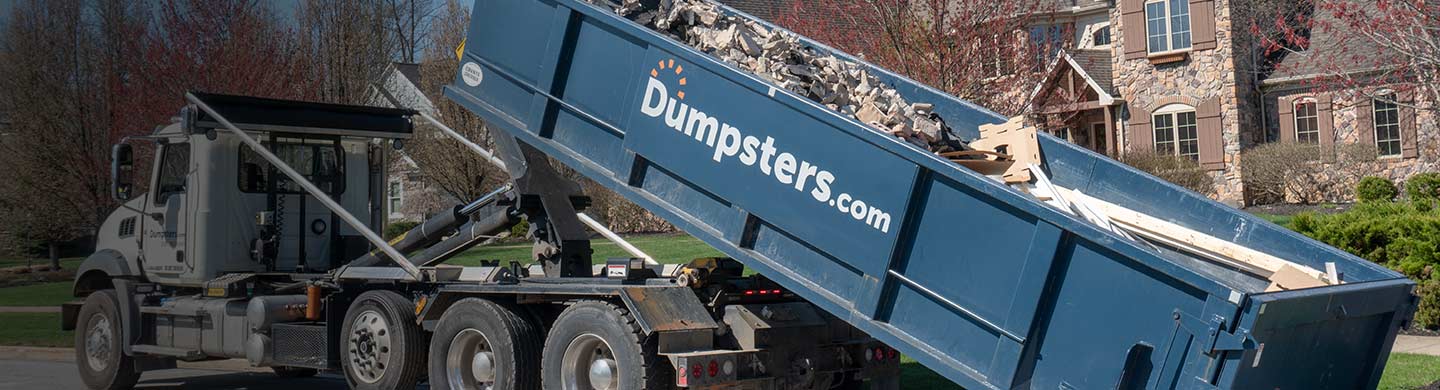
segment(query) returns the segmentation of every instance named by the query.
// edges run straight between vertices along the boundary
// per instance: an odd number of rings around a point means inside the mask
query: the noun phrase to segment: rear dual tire
[[[563,390],[637,390],[670,389],[674,379],[673,371],[656,352],[656,340],[646,337],[626,309],[603,301],[582,301],[569,307],[557,318],[545,342],[542,366],[542,376],[546,389]]]
[[[533,390],[540,388],[539,373],[541,333],[535,324],[521,316],[514,308],[480,298],[467,298],[456,303],[446,310],[432,334],[429,352],[429,375],[431,388],[439,390]]]

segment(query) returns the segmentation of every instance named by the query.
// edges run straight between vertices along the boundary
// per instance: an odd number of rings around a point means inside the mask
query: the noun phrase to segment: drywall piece
[[[1103,211],[1114,223],[1139,236],[1144,237],[1259,276],[1269,278],[1283,268],[1288,266],[1317,280],[1327,283],[1328,278],[1325,272],[1264,253],[1163,220],[1067,189],[1057,187],[1056,192],[1069,199],[1083,199],[1086,203]]]

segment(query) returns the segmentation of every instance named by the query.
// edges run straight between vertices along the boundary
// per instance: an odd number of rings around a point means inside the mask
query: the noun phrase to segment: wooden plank
[[[1331,284],[1325,272],[1264,253],[1166,221],[1107,202],[1072,190],[1056,187],[1056,192],[1073,201],[1082,201],[1090,206],[1100,210],[1116,224],[1137,235],[1163,243],[1201,256],[1207,259],[1231,266],[1262,277],[1271,278],[1287,266],[1321,283]]]

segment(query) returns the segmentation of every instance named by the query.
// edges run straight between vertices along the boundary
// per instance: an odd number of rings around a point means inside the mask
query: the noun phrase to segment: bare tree
[[[58,267],[58,249],[61,244],[85,236],[96,228],[109,204],[104,191],[107,182],[104,170],[107,139],[94,129],[104,124],[98,106],[97,92],[104,79],[94,60],[98,51],[92,28],[85,23],[85,10],[79,2],[26,1],[15,6],[5,33],[4,46],[8,54],[0,68],[7,72],[0,80],[0,90],[9,106],[0,110],[7,112],[12,122],[0,143],[0,161],[6,168],[0,176],[0,211],[7,222],[5,238],[10,249],[29,249],[38,244],[48,247],[53,269]]]
[[[397,60],[409,63],[414,63],[425,48],[428,42],[427,27],[437,10],[432,0],[387,0],[389,27],[396,39],[397,47]]]
[[[390,12],[386,0],[304,0],[299,7],[300,36],[302,56],[309,61],[310,78],[318,83],[316,98],[327,102],[353,104],[361,103],[366,99],[370,83],[382,74],[397,51],[399,44],[387,21]]]
[[[482,120],[456,103],[443,99],[441,89],[453,79],[460,64],[453,51],[465,37],[470,16],[469,12],[456,0],[448,0],[430,24],[429,39],[431,43],[425,50],[421,71],[421,88],[425,95],[434,100],[437,118],[473,142],[493,148],[493,141]],[[406,152],[420,167],[428,183],[459,199],[474,199],[493,189],[507,178],[506,174],[472,152],[459,142],[436,132],[440,131],[425,125],[418,129],[419,135],[406,147]]]

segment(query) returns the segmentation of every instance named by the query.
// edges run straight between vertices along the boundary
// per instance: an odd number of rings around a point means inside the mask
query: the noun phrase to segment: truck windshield
[[[343,164],[340,159],[342,153],[340,144],[332,140],[315,140],[283,139],[274,146],[267,145],[274,154],[327,194],[335,195],[343,192],[344,188]],[[269,162],[245,145],[240,145],[239,183],[241,191],[249,193],[269,193],[271,168]],[[277,193],[302,193],[303,189],[283,174],[275,171],[275,188]]]

